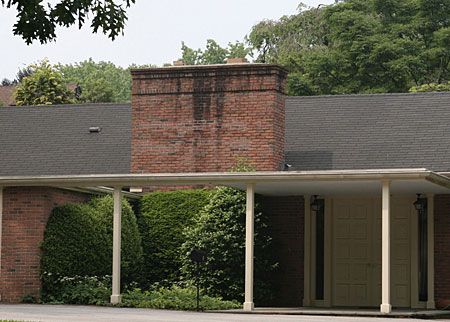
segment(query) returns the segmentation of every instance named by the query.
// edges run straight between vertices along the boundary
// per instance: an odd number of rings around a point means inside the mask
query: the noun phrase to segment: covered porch
[[[392,252],[394,239],[392,231],[393,221],[393,200],[399,197],[400,209],[413,210],[416,194],[420,193],[420,201],[425,198],[427,211],[425,230],[409,237],[409,252],[406,259],[409,263],[409,291],[400,284],[400,293],[409,298],[409,308],[434,309],[434,252],[433,195],[450,193],[450,178],[425,169],[387,169],[381,170],[278,172],[150,174],[22,177],[0,177],[0,226],[2,210],[2,187],[19,186],[91,187],[96,185],[114,187],[114,226],[112,287],[111,304],[120,303],[121,196],[123,187],[166,185],[224,185],[245,189],[247,193],[246,214],[245,293],[244,311],[254,311],[253,290],[253,263],[254,215],[255,193],[272,196],[304,195],[304,296],[302,306],[307,307],[332,307],[339,306],[362,307],[376,305],[383,314],[391,313],[393,304],[392,289],[392,275],[393,265]],[[371,234],[353,235],[351,231],[360,231],[377,226],[375,219],[380,220],[379,237],[373,229]],[[369,267],[375,273],[379,267],[381,277],[370,280],[362,277]],[[374,240],[379,240],[380,256],[378,264],[374,248]],[[420,244],[427,247],[419,251],[413,244],[419,245],[418,235],[427,239]],[[333,245],[340,244],[339,253],[348,253],[347,257],[337,257]],[[344,222],[336,222],[334,214],[338,208]],[[337,278],[337,271],[342,275],[355,277],[347,281]],[[323,245],[317,237],[318,226],[322,227]],[[412,225],[407,229],[411,232],[419,229],[409,215]],[[366,293],[367,302],[357,302]],[[336,236],[342,233],[342,240],[337,243]],[[352,248],[357,239],[363,242]],[[419,270],[427,272],[425,280],[423,272],[419,277]],[[318,248],[324,250],[319,257]],[[351,209],[359,209],[356,213]],[[402,227],[400,219],[398,227]]]

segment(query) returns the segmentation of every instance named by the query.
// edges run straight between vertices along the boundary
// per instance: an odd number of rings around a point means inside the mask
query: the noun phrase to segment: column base
[[[435,306],[435,301],[433,300],[429,300],[431,301],[427,301],[426,308],[429,309],[433,309],[437,308]]]
[[[120,295],[111,295],[110,300],[111,304],[117,304],[121,303],[122,296]]]
[[[380,312],[386,314],[388,314],[392,312],[392,306],[389,304],[381,304],[380,307]]]
[[[254,307],[254,302],[244,302],[243,306],[243,310],[246,311],[253,311]]]

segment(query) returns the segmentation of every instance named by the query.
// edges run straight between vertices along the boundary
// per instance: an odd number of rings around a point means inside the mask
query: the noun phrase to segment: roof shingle
[[[436,171],[450,171],[450,91],[441,93],[391,94],[322,96],[310,97],[289,97],[286,101],[286,162],[292,165],[292,170],[363,169],[394,168],[412,168],[423,167]]]
[[[29,107],[8,107],[0,108],[0,175],[49,175],[80,174],[107,174],[130,173],[131,135],[131,110],[129,104],[95,104],[93,105],[64,105]],[[102,128],[100,133],[90,133],[88,128],[93,126]]]

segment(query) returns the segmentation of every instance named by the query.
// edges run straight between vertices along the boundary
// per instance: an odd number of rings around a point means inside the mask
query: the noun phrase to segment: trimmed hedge
[[[144,275],[146,282],[143,287],[147,288],[154,283],[158,283],[168,286],[179,280],[181,264],[180,255],[180,248],[184,241],[183,230],[187,227],[191,226],[195,223],[199,212],[208,202],[210,191],[202,189],[196,189],[194,190],[184,190],[164,192],[155,192],[145,195],[141,201],[141,215],[138,219],[139,227],[141,233],[144,252]]]
[[[88,276],[101,276],[110,275],[112,270],[112,238],[113,216],[113,200],[111,196],[106,196],[93,199],[89,204],[68,204],[54,208],[48,221],[42,245],[41,274],[43,285],[42,290],[43,300],[56,300],[60,291],[57,282],[61,277]],[[125,284],[139,278],[142,259],[142,247],[136,218],[128,202],[123,198],[122,217],[122,279]]]

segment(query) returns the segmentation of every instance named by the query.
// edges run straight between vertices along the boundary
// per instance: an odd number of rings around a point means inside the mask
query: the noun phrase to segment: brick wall
[[[243,157],[258,170],[269,171],[281,169],[284,159],[284,129],[285,125],[284,94],[286,72],[276,65],[256,64],[237,64],[233,65],[188,66],[132,70],[132,158],[131,167],[133,173],[176,172],[202,172],[229,171]]]
[[[435,298],[437,307],[444,307],[450,304],[450,195],[436,195],[435,200],[434,226],[435,232]]]
[[[302,305],[304,284],[303,281],[304,237],[304,200],[302,196],[288,196],[284,197],[262,197],[262,205],[264,210],[270,217],[270,223],[273,237],[273,241],[277,250],[279,268],[273,279],[278,288],[274,305],[277,306],[294,307],[298,307]]]
[[[45,187],[16,187],[12,188],[5,188],[3,194],[3,216],[1,258],[0,291],[1,302],[17,302],[27,295],[39,297],[40,283],[40,248],[46,224],[53,207],[66,203],[87,201],[89,195]]]

